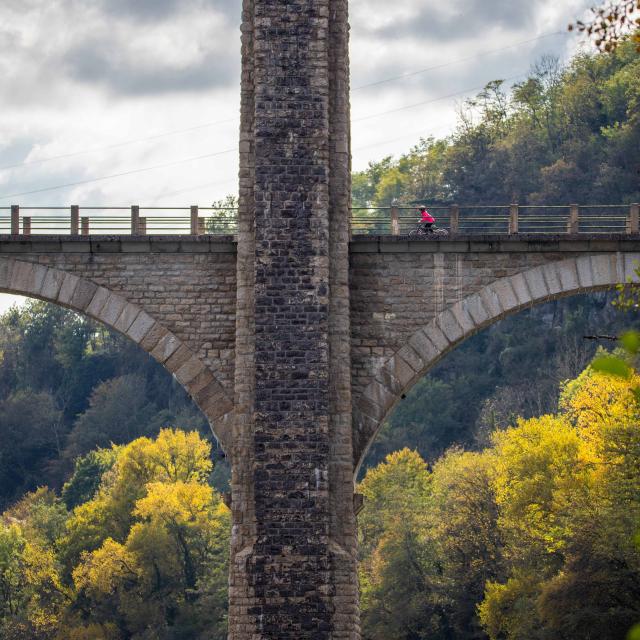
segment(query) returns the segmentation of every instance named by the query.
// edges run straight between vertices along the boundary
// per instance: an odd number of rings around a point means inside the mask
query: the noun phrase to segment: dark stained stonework
[[[230,638],[358,638],[357,585],[355,574],[355,520],[353,515],[348,303],[349,135],[347,28],[346,2],[323,0],[245,0],[243,18],[243,60],[240,209],[238,279],[242,291],[237,328],[237,428],[243,443],[234,452],[234,530]],[[345,435],[336,447],[334,435]]]

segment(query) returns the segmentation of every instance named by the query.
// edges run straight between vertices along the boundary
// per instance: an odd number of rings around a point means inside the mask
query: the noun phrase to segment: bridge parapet
[[[67,235],[83,237],[97,235],[228,235],[237,233],[237,209],[213,207],[143,207],[136,205],[128,207],[80,207],[76,205],[65,207],[23,207],[13,205],[0,208],[0,233],[15,235]],[[437,220],[437,225],[453,235],[516,235],[601,234],[621,233],[634,234],[640,232],[640,203],[624,204],[583,205],[575,204],[549,205],[528,205],[508,204],[492,206],[480,205],[438,205],[428,207]],[[392,206],[372,208],[352,208],[350,215],[352,236],[386,235],[405,236],[420,222],[416,207]]]

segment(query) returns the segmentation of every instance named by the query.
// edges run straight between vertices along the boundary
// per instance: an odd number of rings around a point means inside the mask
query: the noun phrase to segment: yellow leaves
[[[484,600],[477,607],[480,620],[491,640],[506,639],[514,640],[535,637],[536,618],[535,613],[535,599],[537,595],[537,581],[535,577],[517,569],[504,585],[490,581],[486,584]]]
[[[175,429],[162,429],[156,439],[139,438],[123,448],[116,464],[115,474],[126,482],[132,482],[137,485],[152,482],[203,481],[211,471],[210,446],[197,432],[187,432]]]
[[[637,414],[637,407],[633,391],[640,383],[640,376],[631,370],[627,378],[610,376],[605,373],[596,371],[590,367],[574,380],[566,384],[561,395],[559,405],[561,410],[576,427],[587,434],[594,434],[606,423]]]
[[[136,557],[123,546],[109,537],[100,548],[90,553],[83,554],[82,561],[73,571],[73,578],[75,586],[79,590],[83,589],[94,595],[104,594],[108,595],[113,593],[124,583],[135,581],[140,573]]]
[[[525,540],[534,545],[535,553],[555,553],[564,546],[569,530],[570,522],[561,518],[562,506],[566,504],[565,495],[575,495],[587,471],[581,460],[581,443],[577,432],[564,417],[544,416],[528,420],[519,420],[517,427],[495,434],[493,440],[494,477],[493,481],[496,501],[500,509],[500,523],[514,538]]]
[[[211,487],[193,482],[187,483],[180,481],[169,484],[158,482],[147,484],[147,495],[136,503],[134,515],[161,524],[179,526],[202,524],[210,519],[211,511],[215,504],[213,491]]]

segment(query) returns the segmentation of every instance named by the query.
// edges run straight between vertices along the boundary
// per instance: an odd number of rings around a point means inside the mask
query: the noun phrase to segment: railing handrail
[[[199,206],[113,205],[67,206],[17,205],[1,205],[0,233],[6,228],[12,235],[34,235],[45,232],[49,235],[89,235],[93,232],[108,233],[110,229],[121,234],[144,235],[152,234],[227,235],[236,231],[238,209],[234,207]],[[517,235],[528,234],[587,233],[591,234],[614,233],[640,234],[640,203],[574,204],[510,204],[473,205],[469,204],[427,205],[435,214],[440,227],[448,228],[452,234],[479,234]],[[350,214],[353,235],[403,235],[419,223],[418,205],[398,204],[374,207],[351,207]],[[26,211],[36,215],[23,215]],[[55,215],[46,215],[41,212],[49,212]]]

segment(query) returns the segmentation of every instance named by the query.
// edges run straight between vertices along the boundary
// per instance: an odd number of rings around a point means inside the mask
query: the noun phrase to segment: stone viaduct
[[[359,636],[354,477],[377,430],[402,395],[444,355],[471,334],[509,314],[536,303],[581,292],[603,289],[635,277],[634,266],[640,255],[640,235],[599,236],[453,236],[445,240],[393,237],[349,237],[350,151],[347,0],[244,0],[242,32],[242,109],[240,149],[240,206],[237,238],[206,236],[4,236],[0,238],[0,291],[40,298],[83,313],[127,335],[167,368],[205,413],[231,462],[233,522],[230,581],[229,637],[233,640],[357,640]]]

